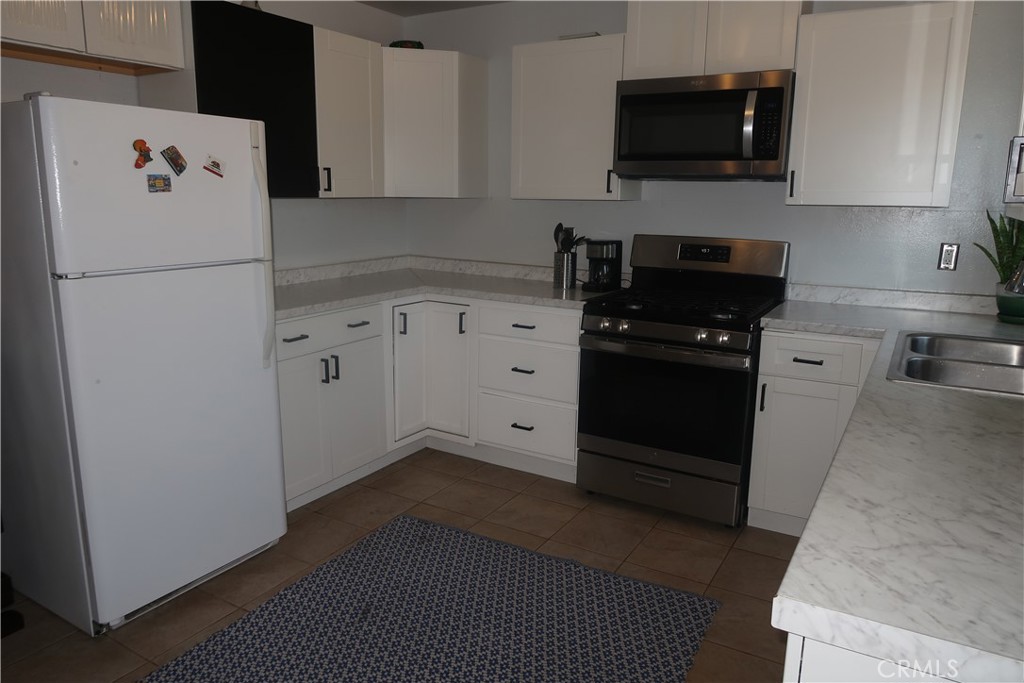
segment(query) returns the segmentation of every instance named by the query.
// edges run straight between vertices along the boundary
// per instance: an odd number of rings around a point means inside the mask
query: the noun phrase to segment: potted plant
[[[1000,214],[997,221],[986,211],[994,242],[994,253],[981,244],[974,243],[987,257],[995,268],[999,279],[996,289],[997,306],[1000,320],[1024,325],[1024,295],[1006,291],[1006,284],[1024,258],[1024,221]]]

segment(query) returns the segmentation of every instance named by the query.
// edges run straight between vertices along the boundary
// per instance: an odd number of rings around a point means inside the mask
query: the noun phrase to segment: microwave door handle
[[[742,151],[744,159],[753,159],[753,140],[754,118],[758,91],[755,89],[748,91],[747,96],[744,113],[742,139]]]

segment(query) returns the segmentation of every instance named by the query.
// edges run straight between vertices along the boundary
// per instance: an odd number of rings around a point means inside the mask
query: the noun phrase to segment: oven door
[[[751,444],[756,373],[752,365],[752,356],[582,335],[581,344],[578,427],[580,449],[725,482],[743,485]]]

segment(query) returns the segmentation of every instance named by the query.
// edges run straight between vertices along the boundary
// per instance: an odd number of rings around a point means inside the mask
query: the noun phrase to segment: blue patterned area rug
[[[638,581],[413,517],[400,516],[267,601],[263,605],[146,677],[145,683],[299,682],[410,683],[442,682],[635,683],[683,682],[719,604],[698,595]]]

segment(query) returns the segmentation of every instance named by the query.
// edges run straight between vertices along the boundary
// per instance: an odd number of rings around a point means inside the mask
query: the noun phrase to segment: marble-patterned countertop
[[[778,629],[889,661],[910,660],[941,674],[953,659],[958,681],[1024,681],[1024,399],[962,390],[888,381],[885,377],[899,332],[903,329],[1024,340],[1024,327],[1004,324],[989,316],[788,301],[764,318],[765,329],[882,337],[881,346],[774,603],[772,624]]]
[[[427,294],[485,299],[513,303],[530,304],[566,308],[581,309],[584,300],[594,294],[582,291],[579,286],[568,290],[554,287],[550,281],[461,273],[427,269],[401,268],[393,270],[282,285],[275,287],[276,319],[281,320],[409,296]]]

